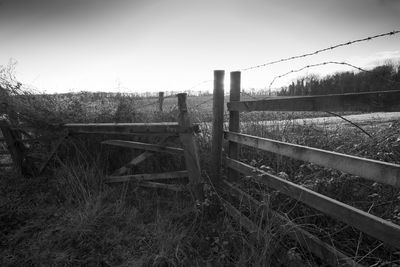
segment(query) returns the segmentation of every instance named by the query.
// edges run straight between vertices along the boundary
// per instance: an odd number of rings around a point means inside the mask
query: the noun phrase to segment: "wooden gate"
[[[71,134],[92,134],[119,135],[123,134],[137,136],[149,135],[164,136],[159,144],[153,144],[121,140],[106,140],[101,143],[107,145],[116,146],[145,151],[144,152],[116,170],[111,175],[107,177],[106,183],[114,183],[132,181],[136,182],[140,186],[154,188],[160,188],[178,191],[184,190],[185,187],[168,183],[159,182],[159,180],[164,180],[189,177],[189,188],[197,200],[203,200],[203,184],[201,176],[200,162],[197,145],[194,138],[194,134],[199,131],[199,126],[191,124],[186,101],[187,97],[186,93],[177,94],[179,113],[178,122],[174,123],[101,123],[79,124],[66,124],[65,126]],[[154,155],[154,153],[166,153],[174,155],[184,155],[187,170],[161,173],[154,173],[125,175],[130,168],[139,164],[148,158]],[[180,140],[183,148],[170,147],[163,144],[168,138],[176,138]]]

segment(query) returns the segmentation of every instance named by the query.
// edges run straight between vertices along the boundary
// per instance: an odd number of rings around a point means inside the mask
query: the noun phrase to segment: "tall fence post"
[[[211,178],[212,182],[216,187],[220,187],[221,179],[222,152],[223,132],[223,128],[224,98],[224,82],[225,70],[214,70],[214,78],[213,101],[213,125],[212,132],[211,165]]]
[[[241,71],[235,71],[230,73],[230,102],[240,101],[241,77]],[[240,120],[239,111],[229,111],[229,132],[240,132]],[[237,160],[239,156],[239,144],[235,142],[229,141],[228,146],[228,154],[230,158]],[[228,169],[228,179],[233,181],[238,180],[239,174],[236,170]]]
[[[203,192],[203,185],[201,176],[201,172],[198,148],[194,138],[194,133],[189,129],[192,125],[188,114],[187,103],[186,104],[187,94],[185,93],[181,93],[177,95],[178,99],[178,104],[179,112],[178,123],[180,127],[181,132],[179,135],[180,140],[183,146],[184,152],[185,161],[189,176],[189,183],[192,192],[197,200],[203,201],[204,197]]]
[[[164,94],[164,92],[159,92],[159,96],[158,100],[159,104],[159,111],[162,112],[163,110]]]

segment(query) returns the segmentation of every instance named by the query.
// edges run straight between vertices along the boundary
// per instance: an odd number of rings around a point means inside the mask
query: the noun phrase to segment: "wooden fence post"
[[[240,101],[241,77],[241,71],[230,72],[230,102],[236,101]],[[229,111],[229,132],[240,132],[240,120],[239,111]],[[239,156],[240,149],[239,144],[235,142],[229,141],[228,148],[228,154],[230,158],[237,160]],[[239,176],[239,172],[229,169],[228,174],[228,179],[234,181],[238,180]]]
[[[158,98],[159,106],[159,111],[162,112],[163,110],[164,94],[164,92],[159,92],[159,100]]]
[[[181,93],[177,95],[178,99],[178,104],[179,112],[178,123],[180,127],[181,132],[179,135],[184,151],[185,162],[189,177],[189,183],[192,192],[197,200],[202,201],[204,200],[203,189],[203,185],[201,176],[201,172],[198,148],[194,138],[194,134],[191,128],[192,125],[188,113],[187,105],[186,101],[187,95],[186,93]]]
[[[211,180],[215,187],[220,187],[221,179],[222,152],[223,134],[223,128],[224,98],[224,80],[225,70],[214,70],[214,78],[213,101],[213,126],[212,131],[211,166]]]

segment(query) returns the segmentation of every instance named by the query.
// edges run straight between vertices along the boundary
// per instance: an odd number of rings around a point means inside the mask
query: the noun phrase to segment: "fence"
[[[240,146],[246,146],[330,168],[396,187],[400,188],[400,165],[343,154],[244,134],[240,134],[240,112],[263,111],[400,111],[400,91],[388,91],[315,96],[270,98],[262,100],[246,101],[240,101],[241,72],[231,72],[230,100],[227,104],[229,115],[229,131],[223,132],[223,102],[224,90],[223,85],[224,71],[214,71],[213,138],[212,148],[213,166],[213,183],[224,192],[228,193],[246,200],[252,205],[261,207],[259,202],[238,188],[232,185],[231,181],[237,181],[241,175],[251,176],[254,180],[343,222],[393,247],[400,248],[400,226],[336,200],[328,197],[239,161]],[[275,212],[266,210],[293,226],[289,235],[301,245],[331,265],[343,264],[356,265],[350,258],[292,223]],[[229,203],[225,203],[227,210],[234,218],[238,219],[244,228],[251,232],[257,231],[258,227]],[[221,180],[221,167],[223,158],[229,180]],[[222,139],[228,140],[228,149],[226,158],[222,156]]]

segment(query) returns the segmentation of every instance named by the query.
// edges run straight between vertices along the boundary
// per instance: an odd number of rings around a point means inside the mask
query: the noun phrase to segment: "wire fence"
[[[261,68],[276,64],[293,60],[300,59],[316,55],[325,52],[339,48],[351,45],[358,43],[369,41],[374,39],[396,35],[400,33],[400,30],[395,30],[388,32],[366,37],[354,40],[336,44],[328,47],[311,52],[306,53],[283,58],[252,66],[240,69],[238,70],[244,72]],[[253,94],[246,92],[243,88],[241,91],[241,95],[248,98],[255,100],[260,100],[269,98],[271,95],[271,90],[272,86],[277,80],[294,73],[297,73],[307,69],[329,65],[338,65],[347,66],[362,72],[366,72],[370,73],[371,71],[366,69],[347,62],[331,61],[321,62],[323,63],[310,64],[305,66],[297,69],[293,69],[285,73],[275,76],[271,81],[268,86],[267,92],[265,92],[269,97],[260,97],[260,94],[258,97]],[[212,82],[214,80],[208,79],[210,80],[204,80],[197,83],[190,87],[184,91],[188,92],[202,85]],[[196,104],[190,108],[194,109],[198,108],[213,101],[213,96],[211,98]],[[140,109],[153,105],[159,104],[159,100],[158,100],[136,107]],[[390,82],[400,83],[398,81],[392,80],[385,77],[380,77]],[[172,98],[177,96],[174,94],[164,97],[164,99]]]
[[[364,38],[337,44],[329,47],[317,50],[313,52],[303,54],[280,59],[253,66],[241,69],[239,70],[242,71],[247,71],[255,69],[260,68],[279,63],[293,60],[303,58],[310,56],[316,55],[320,53],[335,49],[341,47],[350,45],[361,42],[369,41],[378,38],[395,35],[399,33],[400,33],[400,30],[395,30],[393,31],[376,35],[367,37]]]

